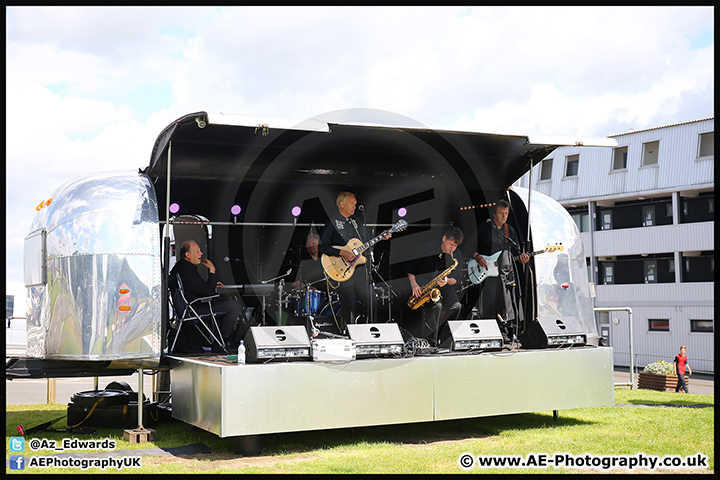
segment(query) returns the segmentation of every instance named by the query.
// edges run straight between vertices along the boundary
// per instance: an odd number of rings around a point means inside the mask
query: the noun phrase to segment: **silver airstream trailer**
[[[374,122],[334,121],[327,117],[287,123],[199,111],[176,120],[159,134],[148,165],[138,172],[95,175],[64,185],[40,206],[25,246],[25,282],[29,290],[28,357],[56,362],[81,361],[100,370],[147,368],[170,370],[173,417],[225,437],[248,437],[267,433],[440,420],[613,404],[612,351],[599,345],[581,240],[573,220],[559,204],[543,194],[509,186],[559,145],[614,146],[614,139],[544,138],[431,129],[383,112]],[[362,207],[360,214],[375,235],[404,219],[408,229],[374,245],[364,275],[376,305],[363,320],[368,325],[395,324],[403,331],[410,319],[405,307],[410,291],[405,268],[423,242],[439,238],[450,224],[462,228],[468,253],[477,246],[478,226],[489,218],[486,205],[502,197],[511,203],[511,221],[528,251],[561,244],[562,251],[533,257],[520,280],[524,295],[523,349],[508,351],[446,352],[357,359],[341,366],[311,359],[239,365],[177,355],[168,350],[168,273],[175,260],[174,244],[184,238],[198,238],[224,284],[237,285],[260,328],[306,327],[307,314],[297,309],[299,293],[290,289],[309,232],[317,231],[336,209],[335,198],[341,190],[353,191]],[[488,377],[508,379],[502,400],[484,387]],[[549,382],[547,372],[560,365],[566,374]],[[324,303],[334,303],[329,290]]]

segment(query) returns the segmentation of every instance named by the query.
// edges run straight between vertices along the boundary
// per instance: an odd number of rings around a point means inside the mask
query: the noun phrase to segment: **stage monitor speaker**
[[[448,348],[454,351],[470,351],[501,350],[503,345],[502,335],[495,319],[479,319],[477,320],[451,320],[445,323],[448,325],[441,330],[440,339],[440,348]]]
[[[373,324],[348,324],[347,327],[349,336],[356,343],[356,358],[376,357],[402,356],[404,348],[404,341],[397,323],[375,323]]]
[[[305,327],[301,325],[287,325],[283,326],[252,326],[243,340],[246,346],[246,362],[251,363],[263,363],[269,361],[310,360],[311,356],[310,341]]]
[[[555,348],[573,346],[581,346],[587,344],[587,334],[575,316],[554,317],[540,317],[535,321],[528,322],[524,333],[521,337],[521,343],[523,348]]]

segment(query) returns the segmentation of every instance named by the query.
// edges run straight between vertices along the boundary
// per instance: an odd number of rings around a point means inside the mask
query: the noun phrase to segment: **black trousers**
[[[344,332],[346,324],[354,323],[358,315],[363,314],[367,315],[370,307],[365,268],[357,268],[351,278],[343,282],[341,282],[337,290],[340,302],[342,324],[339,328]],[[362,310],[357,309],[358,305],[356,298],[359,302],[359,305]]]
[[[454,320],[458,319],[462,310],[462,305],[459,300],[456,291],[452,286],[446,285],[440,289],[442,300],[438,302],[429,301],[415,311],[411,315],[411,324],[409,330],[414,336],[426,339],[437,346],[439,340],[438,336],[441,328],[448,320]]]
[[[240,301],[220,299],[212,301],[212,309],[216,316],[219,328],[223,341],[229,342],[242,340],[252,324],[243,316],[244,306]],[[210,312],[209,304],[204,303],[193,305],[198,314],[206,314]],[[226,312],[222,315],[218,315],[219,312]]]

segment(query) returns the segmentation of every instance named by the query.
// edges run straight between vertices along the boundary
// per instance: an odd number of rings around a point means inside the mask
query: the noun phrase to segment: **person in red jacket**
[[[686,392],[684,393],[689,393],[689,391],[684,378],[687,369],[688,376],[692,374],[691,368],[687,362],[686,350],[686,346],[680,346],[680,353],[676,355],[674,360],[675,372],[678,376],[678,381],[675,392],[679,392],[681,388]]]

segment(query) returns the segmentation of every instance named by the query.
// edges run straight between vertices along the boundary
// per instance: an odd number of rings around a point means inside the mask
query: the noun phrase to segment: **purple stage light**
[[[407,209],[403,207],[398,210],[398,216],[402,218],[403,217],[407,214]]]
[[[231,208],[231,212],[233,215],[237,215],[240,214],[241,210],[241,207],[238,205],[233,205]]]
[[[176,214],[180,209],[180,208],[179,204],[175,203],[174,203],[170,205],[169,209],[171,213]]]
[[[298,217],[299,216],[301,212],[301,208],[298,206],[294,206],[296,207],[293,207],[291,212],[294,217]]]

